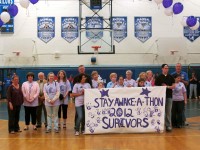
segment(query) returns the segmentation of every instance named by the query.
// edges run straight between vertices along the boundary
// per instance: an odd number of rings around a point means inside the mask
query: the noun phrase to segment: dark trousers
[[[20,130],[19,123],[20,114],[21,106],[13,106],[13,110],[10,110],[9,105],[8,108],[8,130],[9,132],[14,131],[18,132],[16,131]]]
[[[46,109],[45,104],[42,103],[42,104],[37,107],[37,112],[36,113],[37,117],[36,115],[37,123],[37,125],[41,126],[42,124],[42,109],[44,113],[45,123],[46,126],[47,124],[47,113]]]
[[[184,121],[183,115],[184,107],[184,101],[173,101],[172,110],[172,125],[176,127],[177,126],[182,126],[182,122]]]
[[[62,104],[59,106],[58,114],[58,118],[61,118],[61,110],[63,114],[63,119],[67,119],[67,113],[68,105]]]
[[[30,124],[30,118],[31,116],[32,125],[36,125],[36,114],[37,106],[32,107],[24,106],[25,110],[25,124],[28,125]]]
[[[81,131],[84,131],[85,129],[85,112],[84,105],[82,106],[76,107],[77,118],[76,123],[75,130],[78,131],[80,130],[80,124],[81,126]]]

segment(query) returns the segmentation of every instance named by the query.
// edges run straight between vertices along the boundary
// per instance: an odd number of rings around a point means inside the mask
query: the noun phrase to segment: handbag
[[[59,100],[61,100],[61,102],[64,98],[63,94],[60,94],[59,96]]]

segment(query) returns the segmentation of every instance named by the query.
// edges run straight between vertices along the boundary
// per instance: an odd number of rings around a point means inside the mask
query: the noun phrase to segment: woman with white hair
[[[124,80],[124,86],[127,87],[137,87],[137,84],[135,80],[133,79],[132,78],[132,74],[133,74],[131,70],[127,70],[126,73],[126,78]]]

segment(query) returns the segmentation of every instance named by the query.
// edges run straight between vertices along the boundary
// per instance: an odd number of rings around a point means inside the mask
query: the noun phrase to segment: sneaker
[[[189,124],[190,123],[186,122],[185,121],[184,126],[189,126]]]
[[[173,131],[172,130],[172,128],[170,127],[166,127],[166,131],[169,132]]]
[[[22,132],[22,130],[18,129],[20,130],[16,130],[15,132]]]
[[[13,131],[11,131],[10,134],[15,134],[15,132]]]
[[[75,133],[75,136],[79,136],[79,132],[77,130]]]
[[[62,125],[58,124],[58,128],[62,127],[60,126]]]
[[[85,134],[85,130],[82,130],[81,133],[84,134]]]
[[[53,130],[56,132],[54,133],[59,133],[59,130],[57,129]]]
[[[66,128],[66,124],[63,124],[63,128]]]
[[[49,133],[51,132],[51,129],[48,129],[44,132]]]

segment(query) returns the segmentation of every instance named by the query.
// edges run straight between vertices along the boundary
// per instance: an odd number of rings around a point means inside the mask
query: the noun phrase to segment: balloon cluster
[[[13,5],[8,6],[7,11],[3,11],[0,15],[0,27],[4,24],[8,23],[9,22],[11,17],[15,17],[18,13],[18,8],[15,4],[11,4]],[[27,8],[28,8],[30,1],[32,4],[36,4],[39,0],[20,0],[19,2],[22,7]]]
[[[24,8],[28,8],[30,3],[35,4],[40,0],[19,0],[20,5]]]
[[[178,2],[177,2],[173,4],[173,0],[154,0],[158,5],[162,3],[164,8],[165,8],[165,11],[164,11],[167,16],[172,16],[173,14],[175,15],[179,14],[183,11],[184,7],[182,3]]]
[[[187,27],[187,26],[192,30],[197,30],[198,29],[200,25],[199,21],[196,17],[192,16],[188,16],[190,17],[183,17],[182,22],[181,20],[181,24],[185,27]]]
[[[154,0],[158,5],[162,3],[162,4],[165,9],[165,14],[168,16],[172,16],[173,14],[175,15],[179,14],[183,11],[184,7],[182,3],[178,2],[173,4],[173,0]],[[187,26],[190,27],[191,30],[196,30],[198,29],[200,25],[199,21],[196,17],[192,16],[188,16],[190,17],[183,17],[182,22],[181,20],[181,24],[185,27]]]

